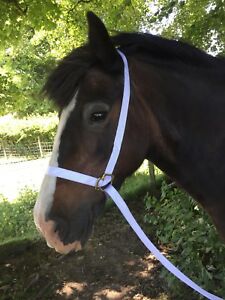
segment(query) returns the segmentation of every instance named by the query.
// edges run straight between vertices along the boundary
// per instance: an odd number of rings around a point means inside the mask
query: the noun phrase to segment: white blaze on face
[[[62,242],[59,240],[58,235],[54,230],[55,229],[55,225],[53,221],[46,222],[46,218],[52,206],[53,200],[56,184],[56,178],[45,174],[41,187],[34,209],[34,221],[37,227],[41,232],[45,238],[49,246],[55,248],[59,252],[63,253],[67,253],[74,249],[78,249],[80,247],[79,242],[76,241],[75,243],[64,246]],[[53,149],[49,164],[56,167],[58,166],[59,147],[61,139],[62,134],[69,117],[75,106],[76,102],[76,94],[67,107],[63,109],[60,119],[56,135],[54,140]]]

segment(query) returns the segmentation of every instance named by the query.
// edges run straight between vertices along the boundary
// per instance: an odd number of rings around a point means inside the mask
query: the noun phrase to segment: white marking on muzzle
[[[54,193],[56,186],[56,177],[48,176],[50,175],[45,175],[39,193],[34,209],[34,221],[37,227],[45,237],[49,236],[50,231],[55,231],[50,228],[46,221],[46,217],[48,214],[52,206]],[[74,97],[71,101],[66,108],[63,109],[58,126],[57,132],[54,141],[52,154],[49,163],[52,166],[58,166],[59,147],[61,141],[61,137],[66,124],[71,113],[75,107],[76,104],[77,92]],[[50,247],[54,247],[49,239],[47,242]]]

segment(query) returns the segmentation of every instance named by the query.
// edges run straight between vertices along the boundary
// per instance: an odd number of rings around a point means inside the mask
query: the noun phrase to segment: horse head
[[[123,90],[123,65],[120,57],[102,21],[91,12],[87,15],[89,32],[87,44],[73,51],[59,63],[58,67],[51,74],[44,88],[49,97],[53,99],[60,109],[60,119],[54,143],[52,155],[50,161],[50,165],[72,170],[99,178],[103,173],[111,153],[120,112]],[[47,241],[48,245],[55,248],[59,252],[64,253],[81,248],[87,240],[90,235],[94,220],[104,206],[106,196],[103,192],[81,184],[45,175],[34,211],[35,223]],[[113,183],[116,188],[120,187],[126,177],[133,173],[142,162],[148,152],[146,138],[139,134],[145,127],[145,121],[138,122],[145,109],[139,102],[138,106],[135,101],[135,86],[133,88],[126,131],[120,155],[114,171]]]
[[[225,140],[224,121],[225,108],[224,97],[225,59],[211,56],[196,48],[185,43],[146,34],[132,33],[123,33],[111,38],[101,20],[92,13],[88,13],[88,43],[74,50],[61,61],[49,77],[44,88],[45,93],[59,106],[60,119],[54,143],[50,166],[59,167],[99,178],[103,175],[112,151],[122,101],[124,81],[122,60],[116,48],[125,53],[129,63],[131,95],[127,123],[121,151],[113,173],[114,177],[113,185],[118,189],[126,177],[133,173],[145,158],[149,159],[182,187],[208,211],[221,235],[225,239],[225,225],[224,178],[225,174],[224,159]],[[34,211],[35,222],[50,246],[63,253],[79,249],[84,245],[90,235],[94,220],[104,206],[106,194],[89,186],[46,175],[44,179]]]

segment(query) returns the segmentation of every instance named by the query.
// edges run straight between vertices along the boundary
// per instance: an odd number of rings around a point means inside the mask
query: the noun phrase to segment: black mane
[[[144,56],[151,61],[156,60],[165,63],[165,62],[180,63],[204,69],[220,69],[225,70],[225,59],[223,58],[214,57],[192,46],[180,41],[171,40],[145,33],[121,33],[111,38],[114,45],[122,50],[126,55],[139,54]],[[70,54],[60,61],[58,65],[50,75],[42,91],[57,104],[61,108],[65,107],[70,101],[74,95],[80,81],[90,67],[97,63],[97,59],[92,54],[88,45],[87,44],[73,50]]]
[[[221,69],[221,63],[225,68],[225,59],[212,56],[201,50],[195,47],[183,42],[164,38],[154,35],[146,33],[122,33],[112,38],[115,45],[120,47],[126,54],[141,53],[145,54],[152,60],[156,59],[158,60],[167,61],[180,62],[191,65],[197,67],[209,68],[220,67]]]

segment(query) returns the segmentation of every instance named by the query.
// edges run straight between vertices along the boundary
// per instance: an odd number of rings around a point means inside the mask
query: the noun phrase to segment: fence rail
[[[4,164],[20,162],[30,160],[32,160],[49,156],[52,151],[53,143],[52,141],[47,142],[43,141],[42,142],[40,137],[37,137],[37,141],[29,144],[10,144],[3,141],[0,142],[0,164]]]

